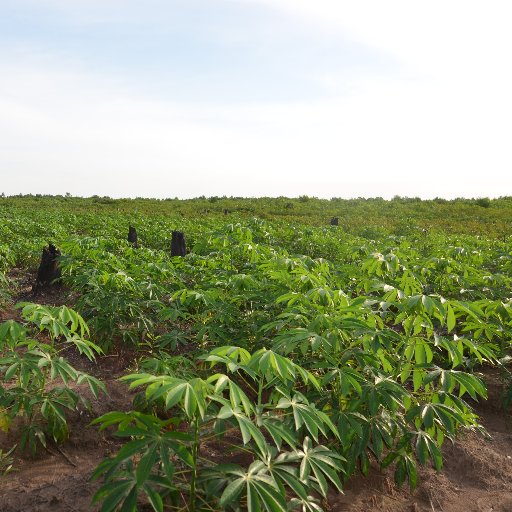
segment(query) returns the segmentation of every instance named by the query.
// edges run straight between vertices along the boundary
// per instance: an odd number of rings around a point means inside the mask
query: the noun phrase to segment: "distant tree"
[[[490,198],[486,197],[482,197],[484,198],[477,198],[475,202],[476,202],[477,205],[484,208],[488,208],[491,206],[491,202]]]

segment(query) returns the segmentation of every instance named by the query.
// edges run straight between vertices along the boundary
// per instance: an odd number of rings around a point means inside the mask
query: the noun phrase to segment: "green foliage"
[[[252,354],[238,347],[222,347],[205,356],[205,361],[226,366],[231,375],[216,373],[205,379],[198,377],[185,379],[163,374],[134,374],[121,378],[133,388],[143,387],[148,404],[158,405],[160,415],[137,412],[111,412],[93,421],[103,429],[116,424],[118,437],[129,439],[116,456],[101,463],[93,474],[93,478],[104,477],[104,483],[95,495],[94,502],[102,502],[102,512],[114,510],[119,506],[124,510],[136,510],[137,496],[144,494],[155,511],[163,510],[164,504],[178,507],[185,501],[190,511],[213,507],[236,511],[241,506],[250,510],[287,511],[286,494],[294,496],[293,505],[321,509],[311,493],[316,492],[325,497],[330,484],[341,490],[342,457],[321,443],[321,438],[338,437],[337,431],[327,415],[319,410],[297,389],[318,388],[318,383],[310,372],[272,351],[262,350]],[[243,455],[247,464],[213,460],[207,447],[219,444],[230,453],[232,460]]]
[[[0,449],[0,477],[9,474],[13,469],[13,461],[12,454],[16,448],[14,445],[9,451],[5,452]]]
[[[31,337],[26,327],[12,320],[0,324],[0,427],[5,431],[9,430],[15,417],[21,421],[21,430],[20,449],[29,448],[33,454],[36,450],[39,443],[46,447],[48,438],[57,443],[64,441],[68,436],[68,425],[66,419],[66,410],[75,410],[81,401],[87,407],[87,401],[69,385],[73,383],[79,384],[87,383],[96,398],[100,391],[105,392],[104,385],[97,379],[72,367],[60,353],[71,345],[92,360],[101,349],[83,337],[89,330],[80,315],[64,306],[57,308],[46,307],[36,304],[21,304],[23,319],[33,324],[45,337],[43,342]]]
[[[485,198],[480,198],[476,199],[475,203],[479,206],[486,208],[489,208],[491,205],[491,200],[487,197],[483,197]]]
[[[165,353],[168,347],[188,346],[190,356],[198,355],[203,362],[224,366],[222,396],[213,400],[209,370],[202,365],[203,376],[192,371],[181,375],[165,355],[145,364],[150,371],[125,378],[135,386],[147,385],[143,412],[165,421],[165,411],[181,406],[181,422],[194,423],[186,431],[195,439],[215,413],[237,430],[244,450],[254,450],[253,460],[262,456],[267,438],[256,432],[263,430],[275,443],[274,449],[281,450],[285,445],[296,451],[306,437],[316,444],[323,438],[327,449],[338,457],[337,472],[348,476],[360,468],[365,474],[371,457],[384,467],[394,464],[396,482],[416,485],[417,463],[431,462],[436,469],[442,468],[441,447],[445,438],[454,437],[461,428],[480,428],[466,397],[476,400],[487,397],[484,385],[472,372],[477,365],[494,362],[509,345],[511,321],[509,303],[485,298],[486,291],[473,292],[473,298],[441,279],[450,265],[460,270],[461,279],[474,280],[485,262],[480,251],[462,250],[458,244],[443,250],[444,256],[421,256],[421,251],[400,239],[393,239],[378,252],[368,242],[345,248],[337,257],[346,259],[346,264],[305,256],[294,256],[271,241],[284,234],[262,221],[253,221],[250,226],[230,225],[199,238],[192,253],[183,259],[160,258],[156,270],[146,262],[142,251],[136,264],[131,261],[133,251],[103,258],[104,265],[117,265],[132,280],[125,297],[143,305],[140,289],[148,289],[148,278],[162,308],[158,311],[144,310],[156,327],[173,329],[150,340],[152,346]],[[127,486],[123,500],[143,491]],[[239,483],[228,489],[245,500]],[[229,474],[237,478],[249,471],[250,465]],[[191,484],[190,471],[178,488]],[[327,489],[317,481],[316,491]],[[174,500],[170,491],[162,499]],[[205,480],[220,478],[216,472]],[[121,465],[126,472],[128,460]],[[223,477],[226,487],[232,483]]]
[[[2,311],[10,301],[11,295],[9,292],[9,282],[4,274],[0,269],[0,311]]]
[[[15,262],[15,254],[11,251],[7,245],[0,244],[0,311],[5,308],[11,299],[10,287],[10,283],[6,275],[6,273]]]
[[[339,200],[324,201],[306,196],[297,199],[265,198],[257,200],[219,197],[189,201],[128,201],[68,198],[2,199],[0,232],[6,245],[0,248],[0,273],[20,264],[33,268],[48,235],[57,242],[64,253],[60,261],[64,283],[78,296],[76,308],[90,326],[92,339],[106,351],[119,344],[151,354],[124,381],[138,391],[132,412],[111,412],[95,421],[102,428],[113,427],[126,443],[116,456],[103,462],[93,476],[103,481],[94,501],[105,510],[133,510],[142,502],[158,511],[170,506],[183,509],[322,510],[312,496],[324,496],[330,486],[339,489],[355,471],[367,472],[372,461],[395,470],[396,483],[416,485],[418,464],[430,464],[438,471],[442,466],[442,444],[463,429],[481,429],[470,404],[486,398],[486,389],[478,373],[482,365],[505,364],[512,338],[512,256],[509,237],[510,197],[479,205],[479,200],[423,201],[413,198]],[[42,333],[50,329],[60,341],[51,347],[73,344],[89,358],[97,352],[93,346],[80,341],[88,333],[84,322],[69,310],[26,305],[23,313]],[[190,251],[184,258],[170,258],[170,234],[175,228],[185,232]],[[18,335],[17,358],[41,348],[26,334]],[[26,355],[29,372],[47,372],[52,365],[34,357]],[[127,225],[137,226],[140,247],[135,249],[126,241]],[[332,216],[340,217],[340,227],[327,226]],[[58,365],[67,379],[73,371]],[[41,208],[29,208],[36,199]],[[223,209],[230,210],[227,224]],[[58,207],[57,215],[46,209]]]

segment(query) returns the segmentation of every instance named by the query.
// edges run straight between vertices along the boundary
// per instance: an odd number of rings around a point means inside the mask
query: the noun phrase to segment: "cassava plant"
[[[104,384],[93,376],[77,370],[71,366],[60,353],[72,346],[92,361],[100,349],[86,338],[89,329],[79,314],[65,306],[57,308],[24,303],[18,306],[22,308],[21,316],[27,322],[25,326],[11,319],[0,325],[0,424],[5,432],[10,429],[15,418],[19,418],[21,430],[20,449],[28,448],[34,453],[39,445],[46,447],[49,439],[58,444],[67,438],[69,429],[66,418],[66,411],[75,410],[80,403],[88,405],[87,400],[71,387],[71,383],[81,384],[86,383],[96,398],[101,391],[105,392]]]
[[[187,510],[216,510],[283,511],[294,509],[321,511],[319,497],[326,497],[330,485],[341,491],[340,475],[343,471],[343,458],[326,446],[328,439],[338,436],[337,431],[327,415],[310,403],[304,393],[311,388],[318,389],[319,384],[312,374],[290,360],[270,350],[261,349],[252,354],[238,347],[220,347],[203,359],[213,365],[224,365],[228,373],[216,373],[205,378],[180,378],[170,375],[134,374],[121,378],[133,388],[143,388],[150,410],[145,412],[111,412],[93,421],[103,429],[113,425],[117,427],[116,435],[127,440],[116,456],[102,462],[92,475],[95,480],[103,476],[104,482],[94,497],[94,503],[101,503],[101,512],[111,512],[119,507],[125,511],[135,511],[141,499],[145,499],[156,512],[166,509]]]

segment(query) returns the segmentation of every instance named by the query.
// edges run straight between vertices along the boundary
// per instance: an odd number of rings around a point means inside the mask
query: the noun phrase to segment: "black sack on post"
[[[184,233],[179,231],[172,231],[171,250],[171,256],[182,256],[182,257],[186,255],[186,245],[185,240]]]
[[[136,230],[133,226],[129,226],[128,238],[128,242],[130,242],[134,248],[137,248],[138,246],[138,239]]]
[[[59,250],[52,244],[49,244],[48,247],[43,248],[40,265],[38,270],[36,282],[32,289],[35,292],[42,288],[54,284],[54,281],[61,277],[61,273],[58,258],[61,254]]]

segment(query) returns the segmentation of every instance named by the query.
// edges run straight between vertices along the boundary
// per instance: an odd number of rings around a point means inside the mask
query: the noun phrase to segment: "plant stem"
[[[194,421],[194,438],[192,450],[193,463],[190,486],[189,503],[189,512],[195,512],[196,496],[197,467],[198,454],[199,450],[199,419],[197,416]]]

